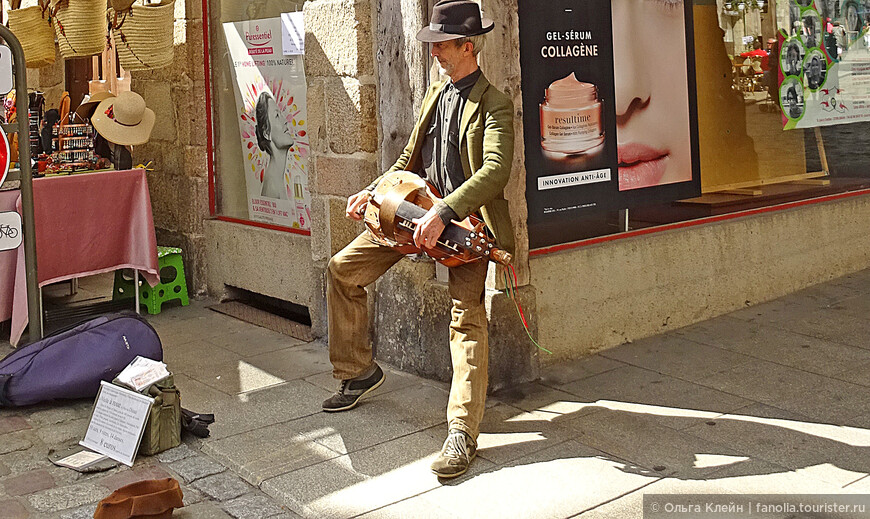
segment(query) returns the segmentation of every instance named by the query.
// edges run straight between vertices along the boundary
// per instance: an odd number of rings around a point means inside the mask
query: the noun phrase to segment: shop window
[[[870,73],[869,22],[851,3],[834,0],[720,0],[695,3],[693,11],[702,196],[630,212],[629,224],[638,227],[765,206],[870,187]]]
[[[519,11],[530,246],[543,252],[573,241],[870,188],[870,18],[860,0],[698,0],[693,3],[616,0],[590,0],[589,7],[569,0],[552,0],[543,12],[539,2],[519,0]],[[644,149],[669,151],[647,169],[635,167],[645,161],[626,141],[661,143]],[[651,115],[655,106],[670,106],[666,112],[656,111],[655,124],[642,132],[629,132],[627,121],[639,114]],[[693,166],[671,175],[681,143],[694,148]],[[686,124],[674,125],[689,106],[691,132],[685,132]],[[677,130],[683,133],[676,145],[660,144]],[[639,168],[634,177],[622,173]],[[686,39],[680,29],[685,20]],[[684,180],[686,191],[677,189]]]
[[[219,218],[255,223],[306,234],[310,232],[310,194],[308,188],[308,139],[306,129],[305,105],[306,87],[302,54],[289,54],[282,46],[281,26],[276,24],[284,13],[301,13],[304,0],[258,0],[247,2],[228,0],[209,0],[210,73],[213,117],[214,177],[214,214]],[[304,31],[300,24],[298,29],[304,40]],[[284,24],[298,23],[287,19]]]

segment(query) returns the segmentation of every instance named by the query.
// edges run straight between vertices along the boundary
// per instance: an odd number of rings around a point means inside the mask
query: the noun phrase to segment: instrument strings
[[[459,253],[460,249],[458,245],[451,242],[452,241],[438,239],[436,241],[436,245],[441,245],[455,253]],[[409,220],[403,218],[396,224],[400,227],[403,227],[407,230],[413,233],[418,225]]]

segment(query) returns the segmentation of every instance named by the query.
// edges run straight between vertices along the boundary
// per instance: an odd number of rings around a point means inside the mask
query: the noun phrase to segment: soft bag
[[[163,358],[162,344],[156,331],[145,319],[135,314],[119,313],[96,318],[55,333],[40,340],[18,348],[0,361],[0,406],[23,406],[56,399],[94,398],[98,392],[101,381],[110,381],[130,363],[137,355],[159,361]]]

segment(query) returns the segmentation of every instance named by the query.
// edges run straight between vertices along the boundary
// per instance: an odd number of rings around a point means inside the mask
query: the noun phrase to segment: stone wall
[[[532,283],[538,292],[540,344],[555,353],[544,358],[547,363],[576,357],[714,317],[741,308],[779,297],[814,284],[870,267],[870,233],[864,223],[870,216],[870,197],[863,196],[613,241],[532,258]]]
[[[377,90],[375,79],[372,0],[311,0],[304,5],[306,40],[305,72],[308,83],[308,119],[312,158],[310,189],[312,196],[312,259],[316,268],[323,269],[329,258],[362,231],[362,225],[344,217],[347,196],[358,192],[379,174],[377,150],[378,141]]]
[[[505,191],[505,195],[509,202],[512,222],[514,227],[516,248],[513,262],[520,287],[529,283],[527,208],[525,197],[526,173],[525,169],[521,77],[519,57],[519,30],[516,0],[482,0],[483,13],[495,21],[495,27],[487,36],[487,42],[480,59],[481,67],[493,85],[508,95],[513,101],[515,112],[514,124],[515,138],[515,152],[511,179]]]
[[[62,94],[65,89],[65,71],[64,60],[60,55],[56,45],[55,48],[56,56],[54,64],[38,68],[27,68],[27,79],[28,89],[35,89],[43,92],[46,104],[46,107],[50,108],[59,106]]]
[[[205,97],[203,28],[202,3],[197,0],[176,0],[174,62],[168,67],[151,71],[132,71],[131,89],[143,96],[148,107],[155,111],[156,121],[150,140],[147,144],[135,147],[133,153],[134,165],[152,159],[155,170],[148,173],[148,178],[158,244],[183,247],[186,273],[191,294],[204,293],[206,286],[204,255],[205,244],[203,222],[209,215],[207,155],[207,133]]]
[[[435,264],[431,260],[415,261],[402,260],[380,279],[372,292],[372,341],[378,357],[404,370],[444,381],[450,380],[452,369],[448,342],[451,302],[446,281],[436,274]],[[433,0],[378,0],[377,5],[377,74],[380,97],[381,148],[380,169],[385,170],[392,165],[408,141],[430,80],[441,79],[431,62],[428,45],[416,41],[415,34],[428,23]],[[495,289],[503,284],[498,276],[491,276],[485,296],[490,335],[490,390],[537,378],[539,362],[535,349],[528,340],[512,301],[501,291]],[[513,98],[519,107],[519,66],[517,53],[510,50],[519,48],[516,18],[507,0],[484,5],[485,15],[503,20],[490,35],[480,60],[482,69],[493,84]],[[517,151],[512,178],[506,192],[515,222],[525,222],[523,153]],[[525,225],[516,225],[520,254],[516,263],[524,285],[528,278]],[[535,293],[525,287],[520,292],[524,306],[534,311]],[[522,150],[521,126],[517,123],[517,150]],[[531,324],[534,333],[535,323],[532,319]]]

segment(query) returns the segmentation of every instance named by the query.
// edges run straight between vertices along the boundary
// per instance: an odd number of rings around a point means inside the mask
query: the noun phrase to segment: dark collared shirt
[[[423,165],[427,180],[438,189],[441,195],[445,197],[459,187],[465,180],[460,154],[459,145],[460,138],[459,131],[461,115],[471,90],[481,75],[480,68],[456,82],[450,81],[442,89],[434,112],[427,128],[427,132],[422,144],[421,154]],[[441,203],[436,208],[445,224],[458,216],[445,204]]]

